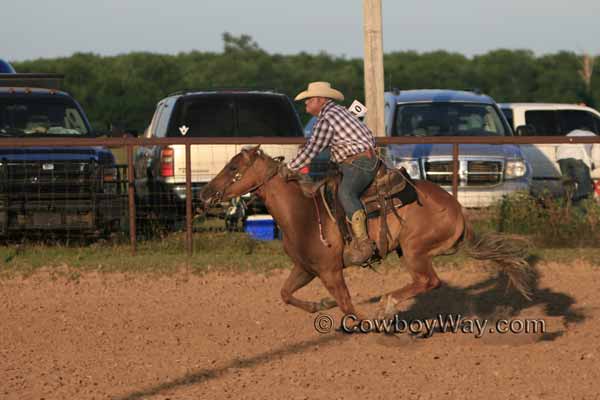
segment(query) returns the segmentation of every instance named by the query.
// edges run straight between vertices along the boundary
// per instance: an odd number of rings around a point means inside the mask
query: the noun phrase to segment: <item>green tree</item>
[[[537,82],[537,90],[532,93],[534,101],[579,103],[584,100],[580,97],[585,91],[585,85],[579,74],[580,63],[579,58],[575,53],[564,51],[556,54],[544,55],[538,59],[538,67],[540,71]]]
[[[104,130],[113,122],[130,129],[143,131],[151,119],[156,103],[170,93],[185,89],[240,88],[273,89],[291,96],[306,88],[308,82],[319,80],[330,81],[344,93],[346,106],[355,98],[364,102],[363,59],[339,57],[323,52],[312,54],[302,52],[292,55],[270,54],[248,35],[235,35],[225,32],[223,36],[223,50],[219,52],[191,52],[168,55],[140,52],[105,57],[90,53],[76,53],[69,57],[31,60],[11,63],[18,72],[38,72],[61,73],[65,75],[64,90],[72,93],[83,106],[96,129]],[[444,51],[421,53],[410,51],[384,54],[385,88],[414,89],[430,88],[469,89],[478,88],[499,101],[585,102],[592,105],[600,104],[600,68],[593,69],[589,86],[581,78],[581,56],[571,52],[563,52],[536,57],[531,51],[498,49],[469,59],[463,55]],[[310,117],[304,113],[304,105],[299,101],[296,106],[304,121]]]
[[[492,97],[498,102],[515,101],[534,101],[532,94],[536,92],[537,88],[537,77],[539,73],[533,52],[526,50],[514,50],[498,49],[473,58],[471,70],[473,74],[472,78],[473,85]]]

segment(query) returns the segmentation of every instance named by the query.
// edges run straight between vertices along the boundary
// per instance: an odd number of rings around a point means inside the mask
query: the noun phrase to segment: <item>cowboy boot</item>
[[[358,210],[352,215],[351,224],[353,235],[352,241],[344,247],[343,256],[344,263],[346,266],[353,265],[361,265],[369,259],[373,254],[373,247],[372,242],[368,236],[366,224],[366,215],[364,210]]]

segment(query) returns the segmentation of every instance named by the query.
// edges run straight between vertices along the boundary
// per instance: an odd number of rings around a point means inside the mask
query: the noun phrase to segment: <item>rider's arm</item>
[[[297,170],[310,163],[310,161],[329,145],[333,136],[334,131],[332,126],[324,119],[320,119],[314,126],[312,135],[310,139],[300,151],[298,155],[288,165],[288,169]]]

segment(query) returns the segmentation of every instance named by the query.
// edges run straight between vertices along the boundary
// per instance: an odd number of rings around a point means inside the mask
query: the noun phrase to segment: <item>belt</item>
[[[352,155],[346,158],[341,162],[344,163],[350,163],[360,157],[366,157],[370,158],[370,159],[375,157],[375,153],[373,149],[372,150],[371,148],[366,151]]]

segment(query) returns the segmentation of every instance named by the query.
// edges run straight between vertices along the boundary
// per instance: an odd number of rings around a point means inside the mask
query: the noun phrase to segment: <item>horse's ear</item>
[[[249,160],[249,149],[245,148],[242,148],[241,152],[239,153],[245,158],[243,159]]]
[[[260,143],[259,145],[251,147],[252,146],[244,146],[242,149],[241,153],[244,157],[245,159],[249,160],[252,155],[257,154],[262,154],[262,150],[260,150]]]
[[[242,154],[243,154],[245,158],[249,158],[252,155],[256,154],[260,155],[262,154],[262,150],[260,150],[260,143],[259,145],[251,147],[252,146],[245,146],[242,150]]]

